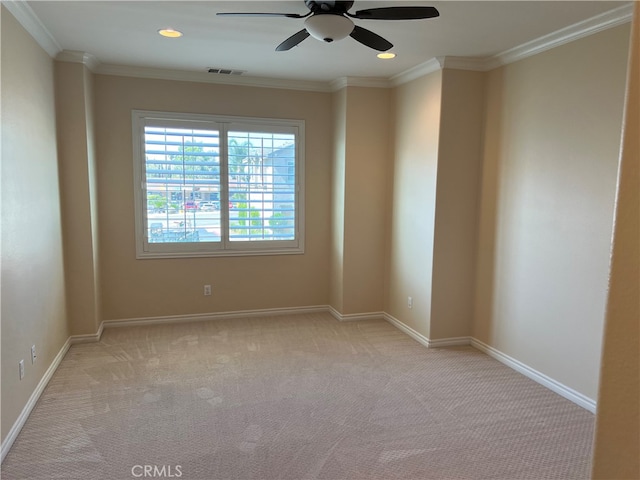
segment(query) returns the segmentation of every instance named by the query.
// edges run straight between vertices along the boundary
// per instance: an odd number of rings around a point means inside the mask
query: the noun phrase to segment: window
[[[303,253],[303,237],[304,121],[264,119],[140,111],[133,111],[134,171],[136,238],[137,258]]]

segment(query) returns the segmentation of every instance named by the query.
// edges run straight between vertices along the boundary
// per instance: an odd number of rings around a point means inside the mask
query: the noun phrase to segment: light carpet
[[[383,320],[338,323],[329,313],[312,314],[106,329],[99,343],[72,346],[47,387],[2,465],[2,479],[130,479],[134,478],[247,479],[584,479],[589,477],[595,416],[471,347],[427,349]]]

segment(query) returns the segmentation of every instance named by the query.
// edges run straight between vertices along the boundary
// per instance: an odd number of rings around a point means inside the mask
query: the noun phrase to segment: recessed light
[[[396,55],[395,53],[387,52],[383,52],[378,54],[377,53],[377,57],[381,59],[392,59],[396,57]]]
[[[172,28],[164,28],[166,29],[162,29],[158,30],[158,33],[162,36],[170,38],[178,38],[184,35],[183,34],[183,33]]]

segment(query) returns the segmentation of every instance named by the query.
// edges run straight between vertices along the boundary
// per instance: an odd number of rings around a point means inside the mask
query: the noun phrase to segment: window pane
[[[281,134],[231,131],[228,134],[228,182],[230,206],[229,217],[229,240],[236,241],[295,240],[295,134]]]
[[[145,131],[145,161],[146,183],[147,235],[149,243],[206,242],[217,242],[221,241],[219,204],[220,196],[220,177],[219,132],[212,130],[200,130],[146,126]]]

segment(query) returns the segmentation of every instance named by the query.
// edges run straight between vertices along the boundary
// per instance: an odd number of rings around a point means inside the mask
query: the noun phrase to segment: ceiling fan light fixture
[[[331,14],[317,14],[310,17],[305,20],[305,27],[310,35],[317,39],[328,43],[346,38],[354,30],[354,24],[350,19],[341,15]]]
[[[183,34],[183,33],[179,31],[172,28],[166,28],[158,30],[158,32],[161,36],[169,38],[178,38],[184,35]]]

